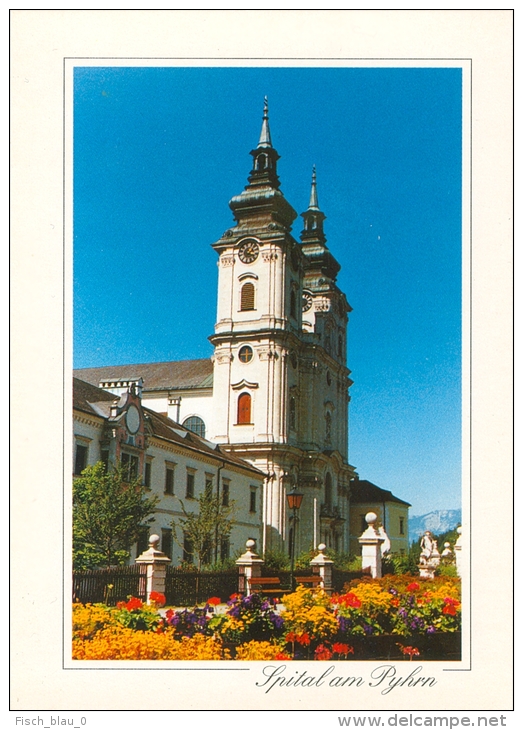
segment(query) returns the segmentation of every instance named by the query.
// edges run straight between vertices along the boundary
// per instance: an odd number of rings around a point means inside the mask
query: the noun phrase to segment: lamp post
[[[291,544],[291,557],[290,584],[291,591],[294,591],[294,567],[295,553],[296,531],[297,522],[298,520],[297,513],[301,505],[304,495],[293,490],[288,492],[286,496],[289,509],[292,510],[291,520],[293,525],[293,530]]]

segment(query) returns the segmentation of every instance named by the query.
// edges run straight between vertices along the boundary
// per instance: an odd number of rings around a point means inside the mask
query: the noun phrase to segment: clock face
[[[246,241],[240,246],[238,255],[240,259],[243,263],[250,263],[254,262],[257,258],[259,253],[259,247],[257,242],[253,240],[248,240],[250,241]]]
[[[131,404],[128,409],[125,417],[126,423],[127,428],[130,433],[135,434],[139,430],[140,424],[140,415],[138,410],[135,406]]]
[[[302,311],[305,312],[309,311],[311,308],[313,303],[313,299],[311,294],[307,292],[303,292],[302,303]]]

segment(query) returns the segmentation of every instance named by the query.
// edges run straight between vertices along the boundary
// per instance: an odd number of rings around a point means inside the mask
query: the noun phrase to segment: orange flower
[[[207,600],[207,604],[210,605],[215,606],[220,604],[221,603],[221,599],[218,597],[212,597]]]
[[[415,591],[420,589],[420,584],[416,582],[413,582],[408,585],[407,586],[406,590],[411,591]]]

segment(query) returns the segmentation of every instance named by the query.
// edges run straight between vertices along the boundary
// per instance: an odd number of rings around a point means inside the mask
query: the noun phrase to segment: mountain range
[[[413,516],[409,518],[409,537],[410,541],[416,540],[420,536],[427,530],[431,531],[433,534],[438,535],[453,529],[461,523],[461,509],[456,509],[452,510],[436,510],[420,516]]]

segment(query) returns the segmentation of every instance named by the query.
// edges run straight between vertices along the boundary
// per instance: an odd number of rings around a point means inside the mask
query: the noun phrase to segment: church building
[[[351,307],[336,281],[340,266],[327,245],[324,229],[325,216],[318,203],[316,173],[313,168],[309,205],[301,215],[304,224],[297,240],[291,231],[298,214],[282,194],[277,172],[278,154],[272,143],[266,100],[258,145],[251,151],[252,166],[245,189],[229,201],[235,223],[212,244],[218,258],[218,300],[216,324],[210,339],[215,351],[209,360],[120,365],[76,370],[75,377],[119,396],[133,388],[146,408],[156,411],[208,441],[219,445],[222,452],[249,463],[265,475],[261,505],[261,551],[290,550],[293,545],[296,555],[323,542],[336,551],[348,552],[350,535],[350,485],[356,474],[348,459],[348,416],[350,372],[347,366],[347,325]],[[299,511],[293,515],[289,510],[286,495],[293,490],[303,495]]]

